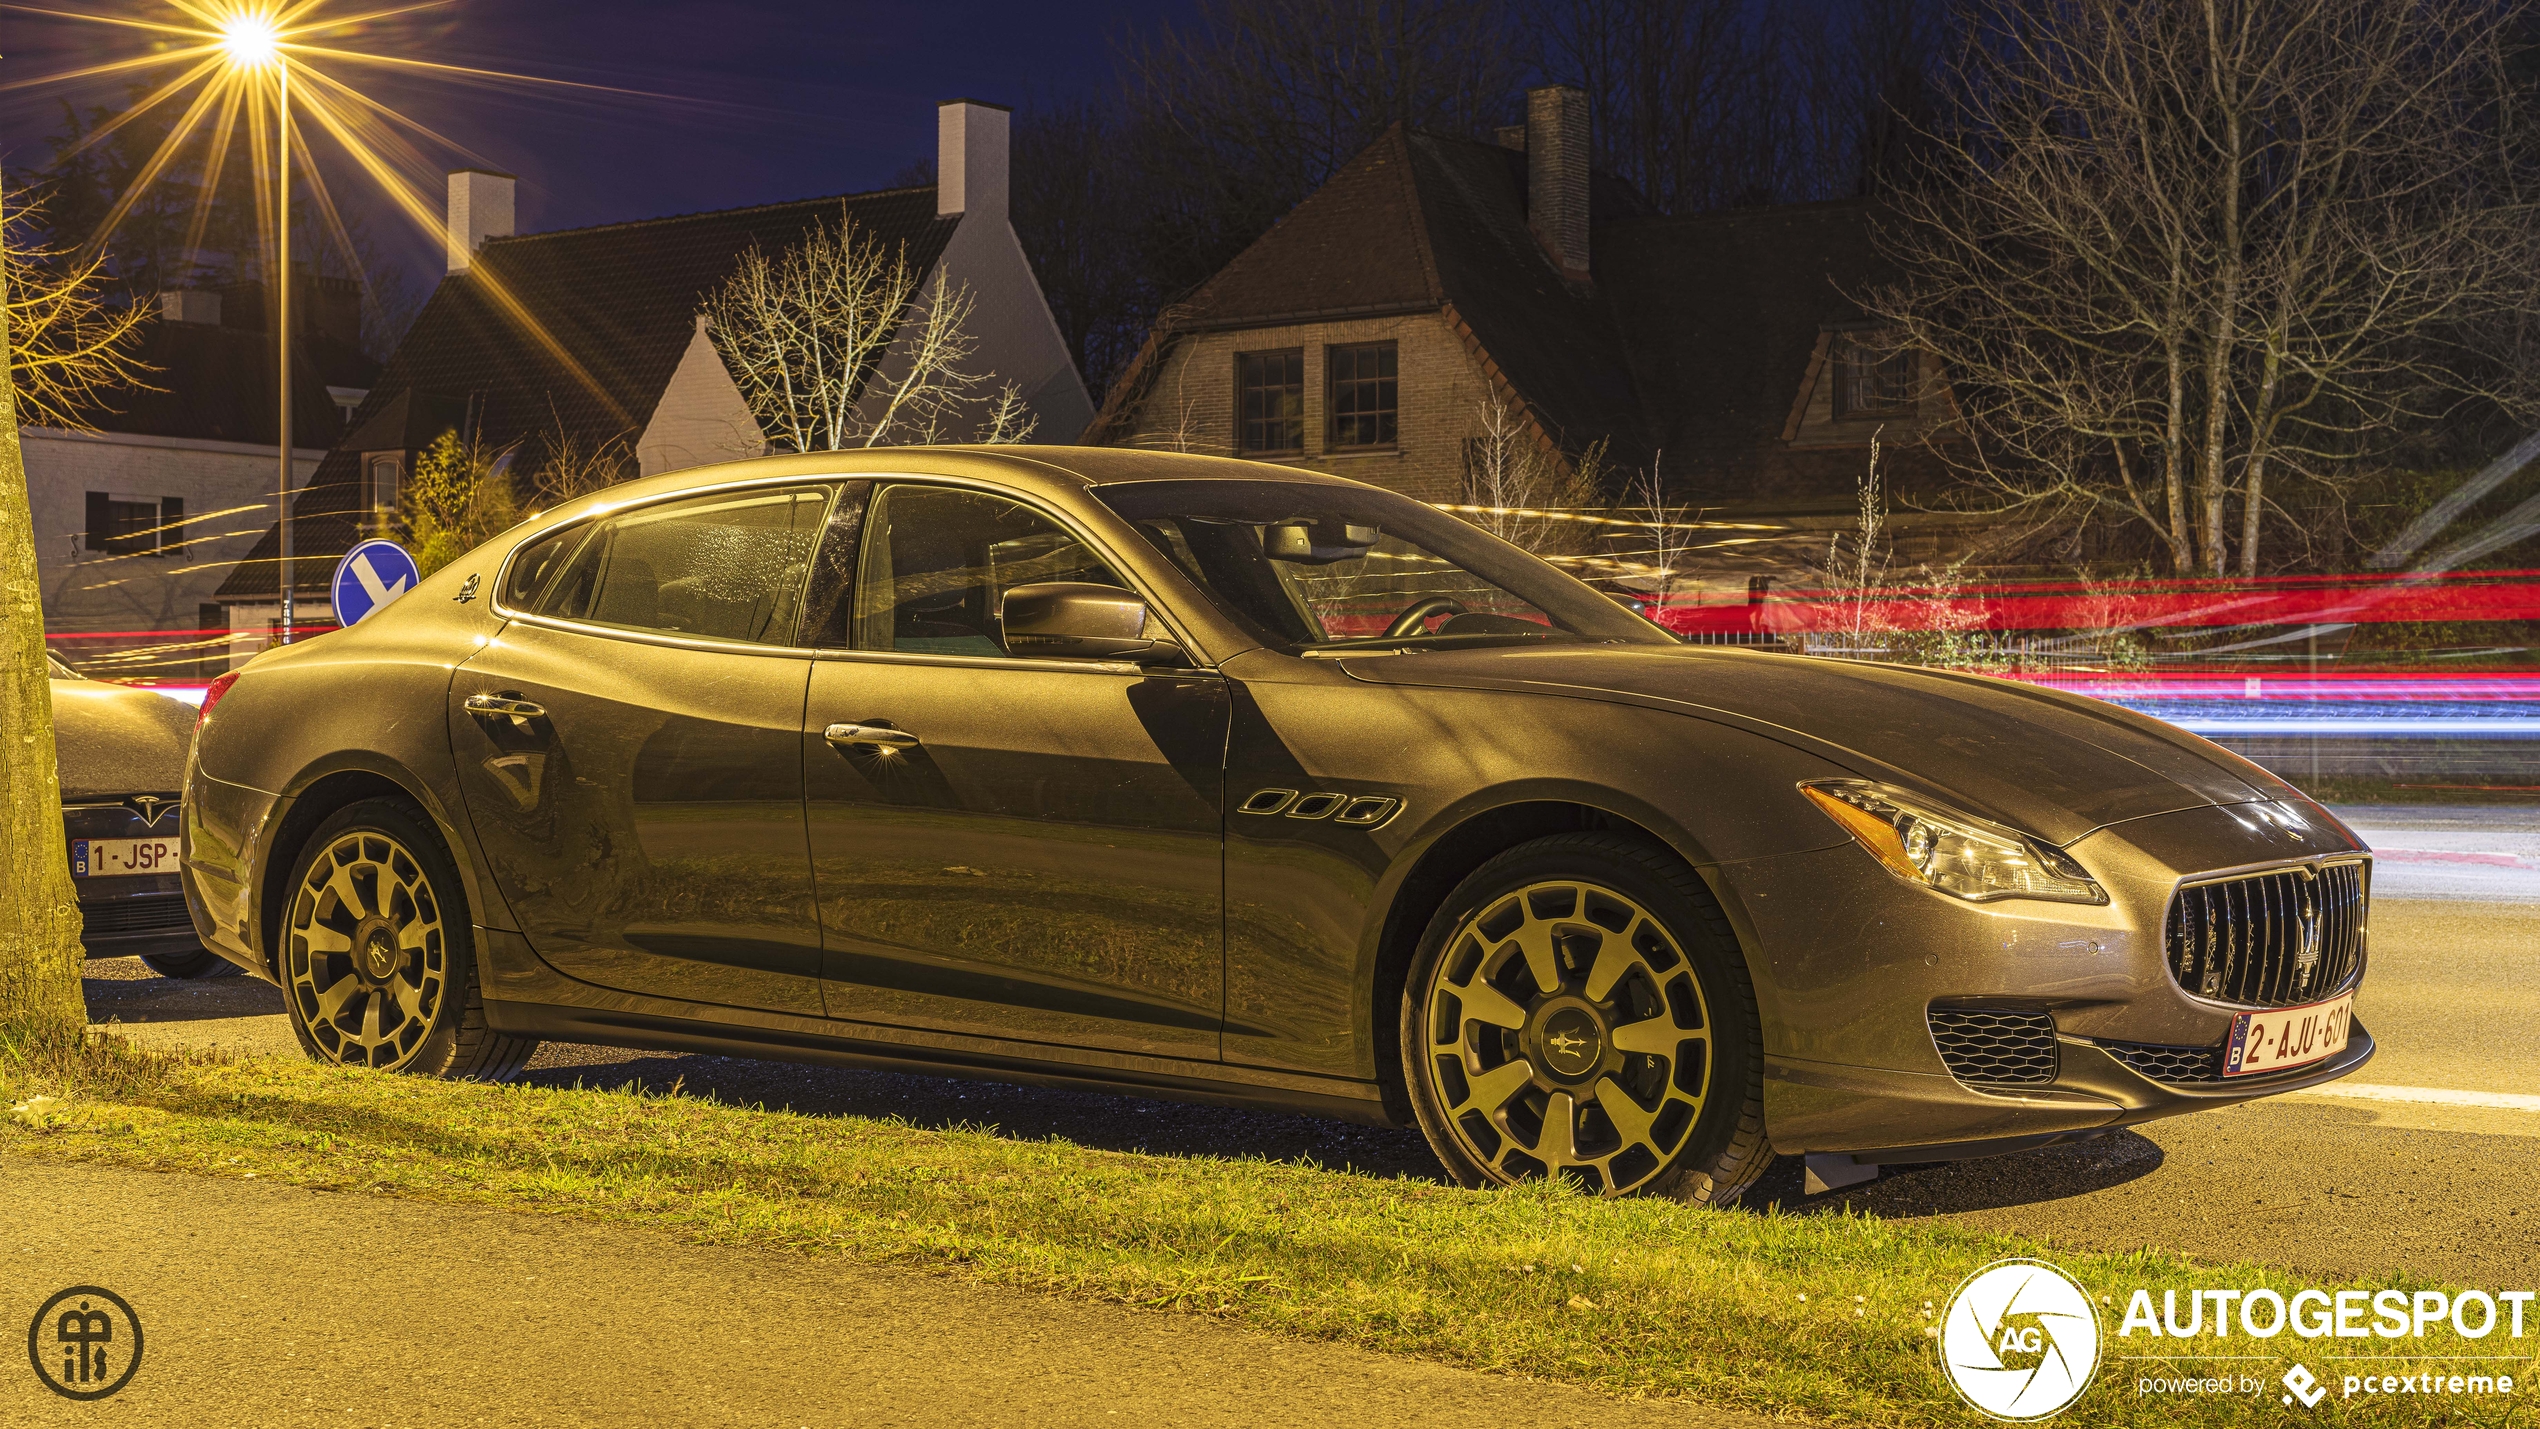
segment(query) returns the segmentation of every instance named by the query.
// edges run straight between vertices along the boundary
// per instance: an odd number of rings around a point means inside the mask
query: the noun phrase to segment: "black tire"
[[[228,977],[242,975],[246,969],[199,946],[189,952],[141,954],[139,959],[156,974],[172,979],[193,980]]]
[[[293,1029],[306,1053],[318,1062],[450,1079],[506,1081],[520,1073],[539,1043],[495,1032],[485,1018],[463,885],[427,814],[408,799],[375,797],[341,809],[320,824],[299,853],[285,889],[278,974]]]
[[[1656,1194],[1710,1207],[1730,1206],[1762,1173],[1772,1157],[1763,1122],[1761,1037],[1751,978],[1730,925],[1698,875],[1670,850],[1641,839],[1606,832],[1535,839],[1493,857],[1458,884],[1432,920],[1409,969],[1399,1010],[1403,1074],[1421,1129],[1452,1178],[1474,1188],[1559,1174],[1599,1194]]]

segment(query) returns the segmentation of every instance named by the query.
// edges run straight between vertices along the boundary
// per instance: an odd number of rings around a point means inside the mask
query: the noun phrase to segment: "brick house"
[[[1086,443],[1171,447],[1295,464],[1365,480],[1439,503],[1464,500],[1485,410],[1496,400],[1547,458],[1568,463],[1602,442],[1609,474],[1658,469],[1671,499],[1780,520],[1794,531],[1830,525],[1852,506],[1873,433],[1881,436],[1894,480],[1909,487],[1937,475],[1925,442],[1945,429],[1947,390],[1914,355],[1891,350],[1849,295],[1885,278],[1863,203],[1791,205],[1685,218],[1656,216],[1629,186],[1590,169],[1585,95],[1559,85],[1529,92],[1526,122],[1489,143],[1392,128],[1158,324],[1086,433]]]
[[[1015,383],[1043,441],[1064,439],[1082,428],[1094,409],[1008,218],[1008,111],[958,99],[940,106],[937,183],[515,237],[513,179],[473,169],[449,175],[448,273],[294,506],[295,618],[303,623],[332,621],[327,586],[339,557],[357,541],[392,527],[401,486],[417,456],[443,433],[457,430],[498,450],[519,442],[524,469],[548,442],[568,442],[586,454],[617,444],[641,476],[762,453],[768,444],[697,313],[753,246],[773,256],[845,214],[861,236],[903,253],[927,292],[939,271],[974,298],[968,329],[977,344],[965,365]],[[242,656],[260,648],[279,615],[278,534],[270,530],[218,588]]]

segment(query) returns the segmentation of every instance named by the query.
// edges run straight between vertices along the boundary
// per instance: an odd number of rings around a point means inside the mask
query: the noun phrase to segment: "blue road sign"
[[[394,542],[376,538],[356,545],[339,564],[331,585],[336,621],[347,627],[377,611],[419,583],[421,573],[412,557]]]

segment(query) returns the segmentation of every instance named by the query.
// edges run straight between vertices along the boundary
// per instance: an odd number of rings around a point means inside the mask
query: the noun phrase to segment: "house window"
[[[1899,344],[1893,334],[1883,331],[1854,331],[1835,334],[1836,417],[1841,418],[1878,416],[1910,411],[1915,403],[1912,389],[1913,353]]]
[[[1303,354],[1301,349],[1238,354],[1238,450],[1249,455],[1302,453],[1303,447]]]
[[[1334,448],[1392,447],[1397,444],[1397,344],[1389,342],[1332,347],[1328,351],[1331,423],[1329,445]]]
[[[184,501],[180,498],[159,498],[90,491],[86,493],[86,548],[90,553],[108,555],[141,554],[155,555],[174,551],[183,545]]]
[[[400,497],[401,457],[394,453],[378,453],[368,456],[365,466],[366,505],[372,512],[384,515],[395,513]]]

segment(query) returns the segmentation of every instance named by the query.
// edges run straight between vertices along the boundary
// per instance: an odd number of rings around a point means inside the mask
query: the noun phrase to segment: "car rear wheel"
[[[245,969],[205,949],[199,947],[189,952],[142,954],[140,960],[155,973],[171,979],[192,980],[235,976],[243,974]]]
[[[282,933],[281,981],[292,1026],[307,1055],[319,1062],[456,1079],[507,1081],[525,1065],[538,1043],[494,1032],[484,1017],[463,887],[422,809],[403,799],[371,799],[348,806],[323,822],[303,849],[292,874]]]
[[[1499,854],[1461,882],[1434,917],[1408,975],[1400,1017],[1405,1077],[1422,1129],[1451,1176],[1473,1188],[1558,1175],[1591,1192],[1664,1194],[1704,1205],[1729,1205],[1771,1159],[1762,1121],[1760,1032],[1750,980],[1731,929],[1699,877],[1668,850],[1614,833],[1541,838]]]

